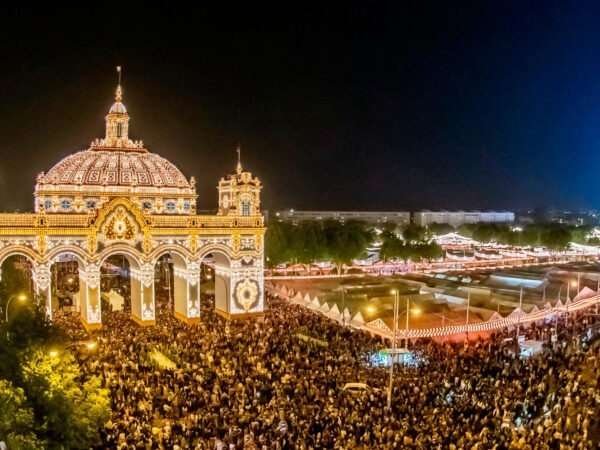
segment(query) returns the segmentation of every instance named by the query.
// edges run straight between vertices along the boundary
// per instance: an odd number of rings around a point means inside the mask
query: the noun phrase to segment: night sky
[[[377,1],[356,3],[363,6],[296,10],[283,4],[281,10],[237,9],[233,1],[227,11],[189,11],[181,7],[121,9],[120,2],[95,11],[46,9],[2,11],[0,34],[2,69],[0,73],[0,210],[31,210],[36,173],[47,170],[64,156],[87,147],[92,139],[104,135],[104,117],[112,102],[116,80],[115,65],[123,65],[124,102],[131,116],[130,136],[179,166],[185,175],[197,177],[200,210],[215,208],[217,179],[235,169],[236,143],[241,142],[243,164],[264,181],[264,208],[329,209],[511,209],[546,206],[575,208],[600,206],[600,7],[590,2],[517,2],[422,4],[418,7],[381,7]]]

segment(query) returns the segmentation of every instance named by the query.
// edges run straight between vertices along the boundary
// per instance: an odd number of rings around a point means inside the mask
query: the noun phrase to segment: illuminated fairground
[[[59,303],[53,284],[57,287],[66,284],[61,275],[67,274],[69,284],[79,284],[78,292],[73,298],[74,308],[87,328],[99,328],[102,323],[101,281],[103,270],[117,259],[127,265],[130,281],[131,317],[141,325],[155,324],[155,267],[166,259],[173,268],[174,314],[183,321],[194,322],[200,318],[200,274],[204,263],[209,263],[215,274],[215,310],[225,317],[243,317],[262,314],[265,308],[263,286],[263,242],[265,229],[260,209],[261,181],[242,167],[239,156],[236,171],[218,182],[218,211],[216,215],[197,215],[195,179],[185,177],[175,165],[145,148],[143,142],[129,139],[130,117],[123,102],[123,92],[119,79],[114,102],[107,113],[105,137],[92,141],[89,148],[67,156],[47,171],[38,175],[34,191],[34,213],[0,213],[0,263],[17,254],[30,262],[34,290],[44,298],[47,313],[51,318]],[[77,268],[72,275],[64,268],[68,264]]]

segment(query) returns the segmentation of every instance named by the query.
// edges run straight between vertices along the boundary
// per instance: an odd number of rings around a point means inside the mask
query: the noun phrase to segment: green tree
[[[450,233],[455,231],[455,228],[451,225],[447,223],[433,223],[428,226],[428,228],[429,232],[436,235],[442,235]]]
[[[272,221],[270,223],[265,236],[265,244],[266,262],[269,267],[274,267],[280,264],[291,261],[291,251],[293,226],[291,223],[283,221]]]
[[[541,245],[541,232],[542,226],[537,224],[532,224],[525,226],[521,234],[521,239],[522,245],[537,246]]]
[[[435,242],[428,242],[430,243],[420,245],[419,248],[420,257],[428,261],[441,258],[443,254],[443,251],[440,245]]]
[[[45,449],[44,443],[38,439],[34,432],[34,417],[33,410],[27,406],[25,394],[23,389],[16,387],[10,382],[6,380],[0,379],[0,441],[5,441],[10,449],[32,450]]]
[[[402,248],[404,245],[403,241],[394,234],[390,233],[382,233],[381,237],[382,243],[380,250],[380,255],[382,259],[386,261],[390,259],[393,259],[402,257]]]
[[[592,226],[582,225],[581,226],[577,226],[570,229],[572,241],[579,244],[588,244],[588,236],[592,230]]]
[[[480,242],[487,243],[494,239],[496,230],[493,224],[489,224],[481,223],[476,226],[473,232],[472,238]]]
[[[292,251],[295,261],[304,264],[311,264],[324,258],[326,247],[326,241],[323,229],[322,223],[318,221],[307,220],[299,223],[295,228],[292,234],[293,238]]]
[[[457,231],[460,235],[464,237],[473,238],[473,233],[477,225],[473,224],[464,224],[459,226]]]
[[[414,243],[425,242],[429,240],[430,236],[428,230],[421,226],[414,224],[410,224],[404,228],[403,233],[403,239],[408,243]]]
[[[571,232],[564,227],[554,226],[553,227],[549,227],[542,233],[541,238],[542,244],[546,247],[552,250],[558,251],[565,250],[568,246],[572,239],[571,236]]]
[[[397,232],[398,228],[398,224],[395,222],[385,222],[377,226],[381,229],[382,233],[391,233],[395,235]]]
[[[338,275],[342,273],[342,269],[343,265],[349,265],[354,260],[364,255],[368,246],[370,245],[374,238],[374,233],[364,222],[356,221],[349,221],[342,223],[332,220],[328,220],[323,224],[326,246],[326,255],[336,266]]]
[[[99,443],[99,429],[108,420],[110,413],[110,403],[108,390],[101,387],[98,377],[92,377],[84,381],[77,364],[71,354],[67,352],[53,357],[41,348],[29,352],[22,364],[22,375],[24,388],[36,414],[43,424],[37,432],[44,437],[49,449],[86,449]]]

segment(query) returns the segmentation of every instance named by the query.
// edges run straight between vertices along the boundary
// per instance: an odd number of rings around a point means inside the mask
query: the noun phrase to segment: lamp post
[[[24,294],[20,294],[16,295],[12,295],[8,300],[5,309],[5,320],[7,324],[9,319],[8,315],[9,311],[9,306],[11,303],[15,298],[20,302],[24,302],[27,300],[27,296]]]
[[[390,363],[389,382],[387,396],[387,408],[390,409],[391,405],[393,382],[394,358],[396,347],[397,330],[398,320],[398,312],[399,294],[397,289],[393,289],[391,292],[394,296],[394,307],[393,326],[392,347],[392,351],[390,357]]]
[[[410,303],[410,298],[411,297],[407,296],[406,301],[406,322],[405,333],[406,331],[405,340],[405,348],[408,349],[408,345],[409,341],[408,337],[409,323]]]
[[[522,312],[523,292],[523,286],[520,287],[519,306],[519,311],[517,325],[517,334],[516,332],[517,345],[519,345],[520,325],[521,318]]]
[[[469,334],[468,328],[470,316],[470,304],[471,296],[471,292],[469,289],[468,294],[467,302],[466,321],[465,333],[466,335],[466,341],[468,344]]]
[[[345,317],[344,313],[345,309],[345,287],[343,286],[341,287],[342,295],[342,326],[345,326]]]

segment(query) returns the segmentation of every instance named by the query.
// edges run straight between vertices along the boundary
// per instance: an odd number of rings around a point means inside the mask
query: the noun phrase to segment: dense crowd
[[[125,312],[110,312],[103,318],[104,326],[96,337],[99,344],[96,355],[80,360],[86,373],[99,375],[111,392],[113,416],[102,431],[102,444],[97,448],[138,449],[509,449],[588,449],[596,447],[600,393],[598,377],[600,356],[598,344],[582,344],[581,338],[596,318],[560,320],[558,341],[552,345],[548,329],[556,324],[528,328],[527,334],[549,341],[541,354],[522,360],[515,352],[515,344],[501,335],[467,346],[435,343],[430,341],[413,343],[413,350],[421,356],[420,366],[397,366],[390,411],[386,407],[387,369],[370,366],[370,354],[385,346],[380,340],[341,326],[308,310],[270,298],[270,309],[262,321],[226,322],[206,307],[199,325],[187,325],[173,318],[163,304],[155,327],[138,327]],[[176,369],[161,368],[150,355],[156,349],[178,365]],[[62,323],[77,340],[85,336],[73,320],[62,319]],[[354,393],[343,389],[347,382],[365,382],[372,388]],[[307,334],[320,341],[301,339]]]

